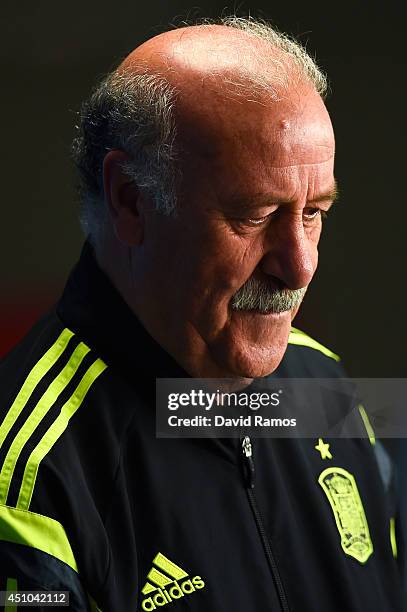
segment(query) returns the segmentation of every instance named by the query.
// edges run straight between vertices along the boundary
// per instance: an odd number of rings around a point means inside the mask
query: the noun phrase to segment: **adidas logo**
[[[193,593],[197,590],[204,588],[205,584],[199,575],[188,579],[188,573],[171,561],[161,553],[158,553],[153,561],[153,566],[147,576],[147,581],[141,592],[145,597],[142,602],[142,609],[145,611],[151,611]]]

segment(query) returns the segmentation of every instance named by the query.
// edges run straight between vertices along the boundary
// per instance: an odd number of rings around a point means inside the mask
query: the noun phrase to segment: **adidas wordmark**
[[[142,591],[144,598],[142,602],[142,609],[147,612],[164,606],[174,601],[191,594],[198,590],[203,589],[205,584],[200,576],[188,577],[188,573],[171,561],[161,553],[158,553],[153,561],[153,566],[147,576],[147,581]]]

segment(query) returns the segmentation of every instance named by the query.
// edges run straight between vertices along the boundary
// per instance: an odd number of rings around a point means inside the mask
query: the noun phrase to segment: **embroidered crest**
[[[373,547],[364,510],[355,479],[352,475],[344,469],[339,467],[331,467],[324,470],[320,475],[318,481],[326,494],[334,514],[335,519],[341,539],[341,546],[345,553],[353,557],[361,563],[365,563],[373,551]]]

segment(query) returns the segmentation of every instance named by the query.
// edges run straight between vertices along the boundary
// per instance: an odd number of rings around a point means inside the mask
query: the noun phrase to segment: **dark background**
[[[320,268],[296,324],[341,355],[351,376],[401,377],[407,375],[404,354],[407,327],[405,319],[406,249],[407,210],[403,189],[406,179],[404,147],[406,52],[401,49],[404,32],[401,2],[362,0],[347,3],[257,0],[255,4],[238,4],[238,13],[268,18],[282,30],[298,36],[328,74],[332,91],[327,104],[334,123],[337,141],[336,173],[341,191],[340,203],[327,221],[321,245]],[[214,17],[232,12],[235,6],[206,1],[197,8],[179,0],[166,4],[153,0],[146,2],[57,2],[45,1],[2,4],[1,106],[2,167],[0,354],[13,344],[61,292],[67,273],[77,258],[83,238],[77,221],[78,209],[73,168],[68,158],[78,108],[97,80],[143,40],[186,17]]]

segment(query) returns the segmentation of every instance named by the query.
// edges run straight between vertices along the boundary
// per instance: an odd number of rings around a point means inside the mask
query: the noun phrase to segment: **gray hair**
[[[251,276],[234,295],[231,301],[231,308],[238,311],[257,311],[264,314],[271,313],[281,313],[293,309],[301,304],[307,289],[306,287],[292,290],[286,288],[282,289],[271,288],[268,282],[257,279]]]
[[[83,104],[78,136],[74,140],[72,148],[73,157],[79,172],[79,190],[81,202],[80,222],[85,235],[89,237],[93,244],[97,244],[101,237],[107,212],[103,200],[103,159],[109,150],[119,149],[127,153],[131,160],[123,165],[123,169],[137,184],[138,188],[151,196],[157,209],[169,214],[175,206],[175,173],[173,165],[175,153],[174,147],[175,129],[173,114],[174,90],[160,75],[119,73],[115,71],[107,76],[95,90],[88,101]]]
[[[131,160],[123,165],[123,169],[129,177],[135,181],[139,189],[150,196],[157,211],[167,215],[176,215],[177,167],[176,127],[174,116],[174,108],[177,92],[163,75],[149,73],[147,66],[139,66],[136,72],[115,71],[105,77],[82,107],[78,132],[72,146],[73,158],[79,173],[79,191],[81,203],[80,222],[85,235],[96,245],[101,238],[105,224],[107,212],[104,202],[102,165],[104,157],[109,150],[120,149],[127,153]],[[199,25],[208,26],[216,24],[238,29],[269,44],[271,51],[281,51],[268,57],[261,53],[257,58],[262,69],[252,73],[242,70],[243,82],[236,83],[225,79],[225,84],[234,87],[235,93],[243,90],[244,80],[252,86],[254,97],[257,90],[267,90],[275,100],[277,89],[287,89],[296,79],[308,82],[323,97],[327,89],[327,79],[305,49],[297,42],[268,24],[251,18],[241,18],[230,16],[215,22],[206,20]]]

